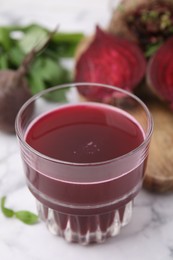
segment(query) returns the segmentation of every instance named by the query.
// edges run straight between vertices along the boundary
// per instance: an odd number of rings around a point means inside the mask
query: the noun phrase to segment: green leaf
[[[0,69],[7,69],[8,67],[8,58],[6,53],[4,53],[0,55]]]
[[[58,80],[61,68],[57,62],[58,61],[55,61],[51,59],[46,57],[47,58],[44,58],[42,65],[43,65],[42,68],[42,75],[44,79],[44,80],[49,81],[55,83],[53,82],[57,82],[57,80]]]
[[[67,33],[58,31],[52,34],[50,41],[46,48],[36,56],[29,69],[27,75],[29,83],[31,89],[33,94],[37,93],[42,90],[46,88],[52,87],[52,86],[70,82],[71,75],[69,70],[65,69],[61,62],[61,58],[70,57],[74,56],[77,44],[80,42],[84,35],[81,33]],[[38,24],[31,24],[27,26],[8,26],[0,27],[0,69],[17,69],[22,62],[25,56],[29,51],[37,46],[40,50],[42,44],[44,45],[48,38],[50,31],[42,26]],[[60,100],[58,99],[64,100],[65,96],[63,92],[56,97],[50,97],[50,99]]]
[[[18,68],[22,62],[24,58],[25,55],[24,54],[18,46],[14,46],[13,49],[12,47],[8,53],[8,55],[10,62],[11,66],[15,68]]]
[[[51,48],[57,53],[58,57],[73,57],[77,46],[84,36],[82,33],[64,33],[58,32],[53,35],[51,41],[49,45],[50,47]]]
[[[8,51],[11,47],[11,39],[10,41],[8,26],[7,28],[5,27],[0,27],[0,43],[5,50]]]
[[[21,40],[18,41],[18,44],[22,51],[26,54],[29,53],[34,47],[37,51],[38,50],[44,45],[47,40],[48,36],[48,33],[46,29],[38,25],[34,24],[24,29],[24,34]]]
[[[77,44],[73,43],[69,44],[70,43],[63,43],[65,44],[58,45],[54,47],[52,45],[52,48],[54,48],[54,52],[56,53],[57,57],[64,58],[70,58],[74,56],[76,50]]]
[[[152,44],[147,46],[145,53],[145,57],[149,58],[150,57],[157,51],[162,44],[162,42],[157,42],[159,43]]]
[[[6,217],[10,218],[15,217],[26,224],[33,225],[31,224],[36,224],[39,220],[38,216],[35,214],[29,211],[24,210],[22,211],[18,211],[16,212],[11,209],[5,207],[6,197],[7,196],[5,196],[1,198],[1,208],[2,212]]]
[[[6,217],[11,218],[13,217],[15,213],[14,212],[13,210],[5,207],[6,197],[5,196],[1,198],[1,208],[2,212]]]
[[[60,62],[53,60],[49,58],[45,57],[42,63],[42,68],[41,66],[42,73],[42,77],[44,81],[44,82],[48,83],[48,86],[52,86],[63,83],[69,79],[67,70],[60,64]]]
[[[28,77],[29,85],[33,94],[35,94],[45,89],[45,86],[43,78],[43,74],[42,70],[44,59],[43,59],[40,57],[38,57],[32,64],[31,68],[30,69]]]
[[[72,44],[75,43],[79,43],[84,36],[84,34],[80,33],[68,33],[59,32],[55,33],[52,37],[52,41],[58,44],[62,43],[65,44],[63,43],[68,43]]]
[[[39,219],[37,215],[31,212],[23,210],[24,211],[19,211],[15,212],[15,217],[26,224],[31,225],[38,223]]]
[[[42,90],[53,86],[69,82],[69,72],[65,69],[62,66],[58,61],[51,59],[48,57],[39,56],[33,63],[28,77],[30,88],[31,86],[32,93],[37,93]]]
[[[45,98],[51,101],[60,102],[62,102],[63,103],[67,101],[67,97],[66,95],[68,90],[69,90],[68,86],[67,88],[64,88],[60,90],[56,90],[58,91],[56,92],[51,93],[51,92],[46,95]]]
[[[32,71],[28,77],[29,84],[32,94],[35,94],[45,89],[45,85],[43,80],[41,76],[36,72],[38,71],[33,71],[32,69]]]

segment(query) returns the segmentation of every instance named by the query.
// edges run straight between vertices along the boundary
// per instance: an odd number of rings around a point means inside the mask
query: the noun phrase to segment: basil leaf
[[[23,210],[24,211],[19,211],[15,212],[15,217],[26,224],[30,225],[38,223],[39,219],[37,215],[31,212]]]
[[[2,212],[6,217],[11,218],[13,217],[15,213],[14,212],[13,210],[5,207],[6,197],[5,196],[1,198],[1,208]]]

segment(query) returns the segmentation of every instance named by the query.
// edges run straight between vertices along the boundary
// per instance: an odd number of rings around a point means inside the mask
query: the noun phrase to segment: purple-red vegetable
[[[151,59],[150,59],[147,70],[147,80],[148,84],[157,96],[168,103],[171,108],[173,109],[173,37],[171,37],[162,45]]]
[[[26,75],[29,69],[29,67],[31,63],[36,56],[38,52],[42,51],[46,46],[50,40],[55,31],[54,31],[49,34],[47,39],[39,49],[33,48],[26,56],[24,60],[20,66],[17,70],[8,70],[10,69],[0,71],[0,130],[1,130],[8,133],[14,133],[15,131],[15,119],[18,112],[22,105],[32,96],[26,77]],[[28,112],[32,113],[33,108],[30,109],[32,110]]]
[[[95,36],[93,40],[89,46],[81,55],[77,62],[76,67],[75,82],[85,82],[102,83],[110,85],[115,86],[131,91],[139,84],[143,77],[145,73],[146,65],[146,61],[139,47],[135,43],[125,39],[115,36],[103,31],[97,27]],[[79,89],[79,90],[82,95],[90,99],[94,100],[105,99],[111,96],[113,92],[111,89],[107,92],[101,88],[92,88],[86,90],[84,86]]]
[[[153,55],[153,54],[162,43],[166,41],[169,37],[173,36],[173,0],[132,0],[134,1],[126,0],[121,0],[119,4],[113,13],[109,26],[108,30],[112,33],[128,39],[132,39],[137,42],[144,52],[147,58]]]
[[[0,130],[1,130],[8,133],[14,133],[15,131],[15,119],[18,112],[20,108],[32,95],[29,89],[29,87],[26,79],[25,78],[25,74],[27,71],[21,67],[19,69],[15,71],[11,70],[4,70],[0,71]]]

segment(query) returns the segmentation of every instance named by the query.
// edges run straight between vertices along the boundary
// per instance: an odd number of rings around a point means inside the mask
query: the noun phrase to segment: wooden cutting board
[[[150,97],[149,93],[149,100],[147,96],[146,103],[148,107],[152,114],[154,122],[154,130],[150,146],[149,153],[148,162],[144,182],[144,187],[151,191],[162,192],[173,191],[173,111],[171,112],[164,104],[164,103],[154,98]],[[76,56],[76,62],[83,52],[90,44],[93,38],[91,37],[86,37],[79,45],[77,49]],[[146,93],[146,88],[144,88],[144,93]]]
[[[151,101],[147,104],[152,114],[154,122],[154,129],[151,142],[149,151],[149,155],[145,178],[144,181],[144,187],[152,191],[164,192],[173,190],[173,114],[162,102],[156,101]]]

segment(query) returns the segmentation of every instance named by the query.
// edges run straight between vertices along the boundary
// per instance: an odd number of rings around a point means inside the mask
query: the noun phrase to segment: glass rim
[[[146,143],[150,140],[153,130],[153,125],[154,125],[152,116],[148,108],[143,101],[134,94],[126,90],[122,89],[118,87],[100,83],[84,82],[79,82],[77,83],[67,83],[59,85],[57,85],[41,91],[30,98],[24,103],[18,112],[15,122],[15,128],[16,134],[19,140],[27,150],[31,151],[33,153],[37,156],[50,161],[67,165],[80,166],[87,166],[100,165],[117,161],[124,159],[136,153],[145,146]],[[68,87],[73,87],[82,86],[80,85],[87,86],[96,86],[109,88],[125,94],[137,101],[145,111],[148,120],[148,127],[142,143],[134,149],[129,152],[115,158],[98,162],[83,163],[71,162],[63,160],[56,159],[48,156],[38,151],[28,144],[25,140],[21,133],[19,125],[19,121],[20,117],[23,112],[33,101],[38,100],[42,96],[50,92],[52,92],[56,90]]]

